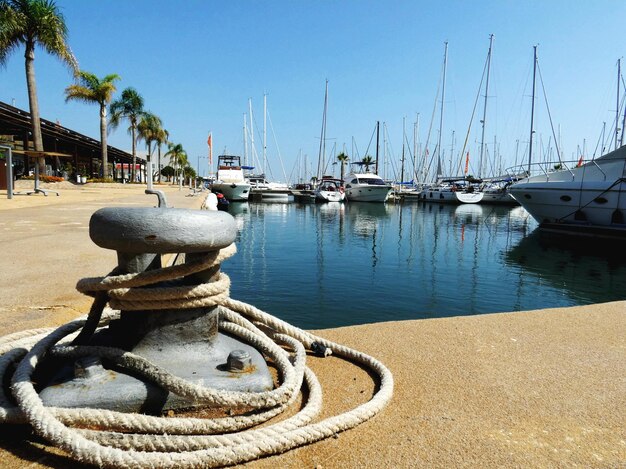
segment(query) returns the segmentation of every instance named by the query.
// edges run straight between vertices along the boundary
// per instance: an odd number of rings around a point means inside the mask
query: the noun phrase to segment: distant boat
[[[259,195],[263,200],[280,201],[288,201],[290,196],[292,196],[292,192],[289,186],[285,183],[271,182],[267,180],[265,174],[258,175],[250,175],[246,178],[251,186],[250,193],[252,198]],[[244,169],[254,169],[251,167],[244,167]]]
[[[520,205],[511,195],[509,191],[510,187],[518,178],[509,177],[501,179],[495,179],[485,183],[482,188],[483,196],[481,203],[485,204],[508,205]]]
[[[454,204],[469,204],[480,203],[483,198],[483,192],[475,189],[475,185],[470,183],[463,177],[451,178],[443,179],[437,184],[423,189],[420,194],[420,200],[428,202]]]
[[[373,202],[384,203],[387,199],[392,188],[391,184],[388,184],[378,175],[366,169],[365,172],[352,172],[344,178],[344,186],[346,197],[348,201],[365,202]],[[364,165],[360,163],[351,163],[354,165]]]
[[[270,201],[289,201],[292,195],[289,185],[285,183],[270,181],[267,176],[266,168],[269,168],[267,154],[267,133],[266,125],[268,113],[267,110],[267,95],[264,93],[263,102],[263,148],[262,159],[260,163],[262,174],[252,174],[253,166],[244,166],[241,168],[247,172],[243,175],[251,185],[250,194],[250,198],[255,201],[263,200]],[[256,157],[256,150],[254,146],[254,120],[252,117],[252,102],[250,98],[249,102],[250,112],[250,147],[253,158]],[[248,135],[246,119],[244,119],[244,155],[248,156]],[[269,170],[270,175],[272,170]],[[280,159],[280,153],[278,155]]]
[[[251,186],[245,179],[239,156],[227,155],[220,155],[218,158],[218,169],[216,178],[211,187],[213,192],[218,192],[223,194],[228,201],[244,201],[248,200]]]
[[[327,177],[323,177],[321,182],[317,186],[315,190],[315,196],[317,201],[322,202],[342,202],[345,197],[344,187],[343,189],[341,180]]]

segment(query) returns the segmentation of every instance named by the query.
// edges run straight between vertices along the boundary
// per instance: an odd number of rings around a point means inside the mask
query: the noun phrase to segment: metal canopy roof
[[[100,152],[101,146],[99,141],[64,127],[54,122],[41,118],[41,128],[43,139],[55,138],[61,146],[77,145],[83,153],[87,150],[93,152],[93,151]],[[0,102],[0,135],[12,135],[20,138],[24,136],[26,132],[31,132],[31,124],[30,113],[2,102]],[[111,146],[107,146],[109,158],[126,161],[132,161],[132,154]],[[66,154],[55,155],[50,152],[45,152],[48,154],[40,156],[65,156]]]

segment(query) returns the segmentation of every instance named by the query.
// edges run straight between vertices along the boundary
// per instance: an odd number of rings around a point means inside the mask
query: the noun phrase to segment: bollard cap
[[[234,218],[226,212],[168,208],[132,207],[108,207],[96,211],[91,217],[89,227],[90,237],[95,244],[103,248],[133,254],[150,253],[161,254],[206,252],[227,247],[235,241],[237,230]]]

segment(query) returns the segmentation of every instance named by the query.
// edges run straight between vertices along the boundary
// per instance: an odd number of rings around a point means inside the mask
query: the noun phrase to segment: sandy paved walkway
[[[397,384],[392,404],[370,422],[323,442],[249,464],[258,468],[431,467],[626,467],[626,301],[591,306],[527,312],[388,323],[320,331],[322,335],[376,356],[392,369]],[[106,253],[89,241],[86,224],[92,211],[104,205],[146,205],[141,186],[96,187],[88,185],[63,191],[61,197],[29,196],[8,202],[0,191],[0,242],[4,247],[0,263],[0,334],[43,325],[59,324],[85,311],[89,303],[73,289],[79,277],[106,273],[115,263],[115,253]],[[326,391],[325,413],[334,413],[367,399],[374,387],[366,373],[332,358],[311,360]],[[75,467],[73,463],[45,446],[26,429],[0,427],[0,467]],[[199,205],[199,199],[165,186],[171,205],[191,207]],[[151,197],[147,205],[154,205],[156,198]]]

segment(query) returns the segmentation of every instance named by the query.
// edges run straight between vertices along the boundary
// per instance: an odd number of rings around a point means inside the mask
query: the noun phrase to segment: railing
[[[552,174],[557,172],[560,173],[567,171],[572,176],[572,181],[575,180],[575,174],[572,169],[578,167],[581,161],[577,160],[572,160],[568,161],[560,160],[555,161],[548,161],[533,163],[531,163],[529,172],[529,165],[520,165],[506,169],[507,174],[511,177],[515,177],[519,179],[537,176],[543,174],[546,178],[546,182],[549,182]],[[605,181],[606,179],[606,174],[595,160],[591,160],[587,163],[592,163],[602,174]]]

